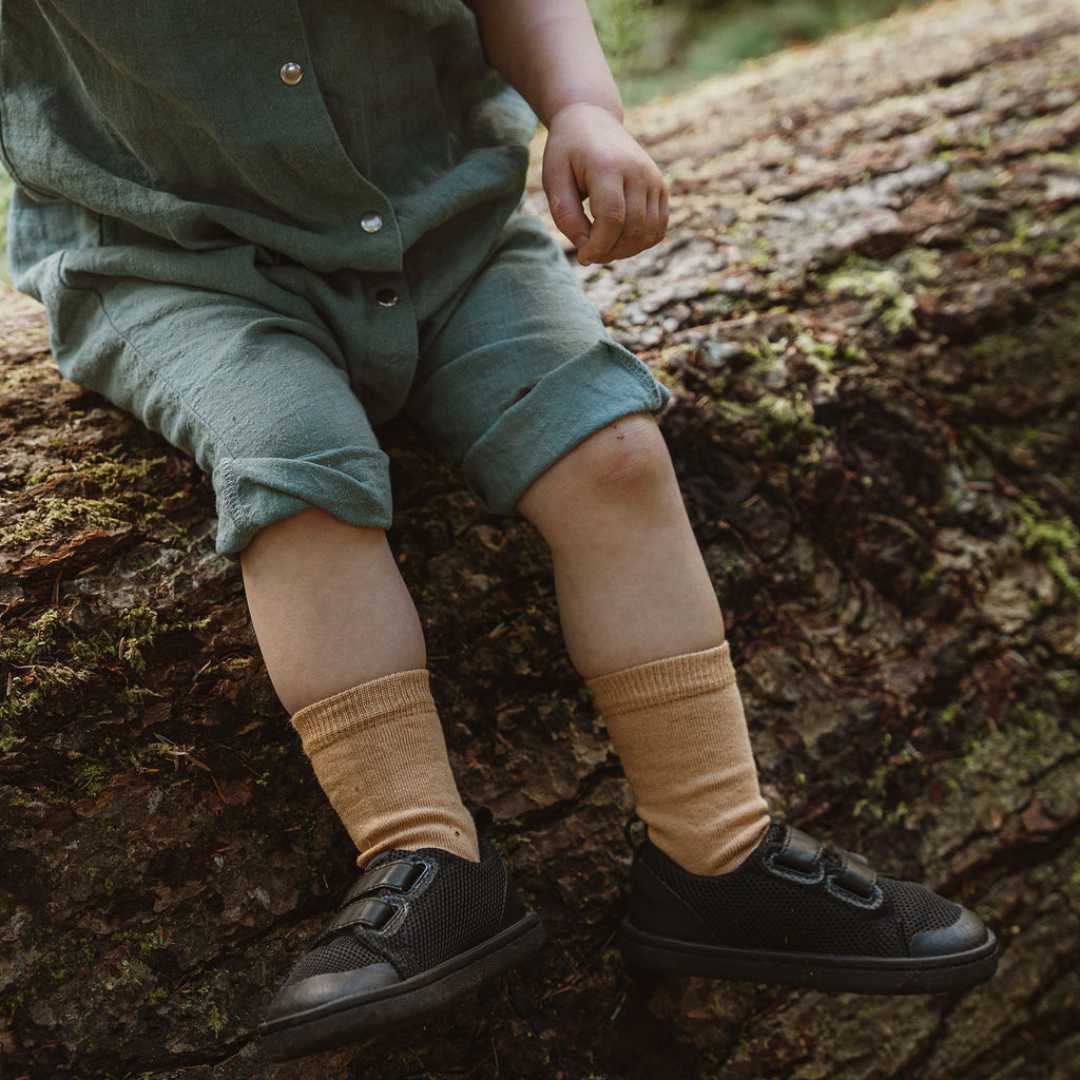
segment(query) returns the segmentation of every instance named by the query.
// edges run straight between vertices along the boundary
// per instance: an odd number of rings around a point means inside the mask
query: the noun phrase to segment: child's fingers
[[[666,235],[669,223],[669,195],[667,185],[663,184],[661,187],[659,208],[660,212],[660,222],[663,234]]]
[[[642,180],[628,180],[625,189],[626,216],[622,233],[616,246],[611,253],[611,258],[625,258],[638,253],[651,244],[648,216],[649,186]]]
[[[664,238],[665,230],[661,221],[660,204],[661,188],[657,186],[651,186],[649,192],[647,218],[648,246],[654,245]]]
[[[589,189],[589,203],[593,221],[588,243],[577,254],[582,265],[592,261],[605,261],[620,238],[626,218],[626,206],[621,172],[607,172],[598,177]]]
[[[582,207],[582,198],[568,158],[544,168],[543,182],[552,218],[556,226],[575,246],[579,252],[587,242],[591,231],[591,224]]]

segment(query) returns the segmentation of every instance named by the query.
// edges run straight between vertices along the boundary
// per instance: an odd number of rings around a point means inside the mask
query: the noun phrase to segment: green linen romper
[[[624,414],[661,410],[671,395],[641,360],[611,337],[556,241],[521,205],[535,116],[522,97],[486,63],[474,14],[461,0],[32,0],[0,0],[0,154],[16,185],[10,209],[8,255],[14,286],[46,305],[52,353],[64,377],[98,392],[193,457],[212,480],[218,516],[216,551],[235,556],[262,526],[314,505],[351,524],[388,529],[392,514],[388,461],[373,430],[403,411],[462,472],[469,489],[491,513],[509,514],[532,481],[584,438]]]

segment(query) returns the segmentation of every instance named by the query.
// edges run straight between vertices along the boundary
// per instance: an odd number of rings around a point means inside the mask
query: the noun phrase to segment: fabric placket
[[[368,334],[352,334],[342,344],[351,378],[357,388],[376,379],[380,385],[380,397],[391,402],[393,413],[403,406],[414,377],[419,348],[417,318],[403,270],[403,241],[394,207],[388,196],[362,173],[348,151],[326,103],[300,0],[290,0],[289,5],[307,66],[308,94],[314,99],[313,119],[326,134],[327,145],[332,148],[331,160],[338,164],[333,188],[341,193],[343,215],[363,257],[357,261],[363,265],[372,245],[379,244],[382,251],[393,254],[392,267],[377,271],[345,267],[359,275],[366,301],[364,313],[372,332]],[[371,233],[360,223],[375,214],[381,219],[377,232]],[[361,353],[350,346],[355,343],[367,346]],[[295,86],[287,89],[301,89],[304,79]]]

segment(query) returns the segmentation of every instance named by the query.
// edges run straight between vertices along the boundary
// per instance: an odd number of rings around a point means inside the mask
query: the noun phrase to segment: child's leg
[[[262,528],[240,554],[248,605],[260,649],[276,692],[290,714],[331,695],[377,677],[426,666],[426,649],[420,620],[382,529],[351,526],[322,510],[312,508]]]
[[[627,913],[620,926],[619,945],[629,968],[809,986],[820,990],[904,993],[966,989],[992,976],[997,962],[997,940],[976,914],[918,884],[878,873],[863,856],[823,844],[802,830],[771,820],[760,794],[735,675],[714,606],[713,590],[690,530],[666,447],[651,416],[630,416],[600,429],[541,475],[517,504],[549,540],[553,552],[560,609],[572,658],[585,674],[624,766],[652,842],[635,846]]]
[[[240,554],[252,623],[272,682],[300,735],[320,783],[357,846],[361,864],[383,850],[437,846],[473,860],[479,859],[475,822],[462,803],[449,764],[443,732],[429,686],[421,622],[381,529],[351,526],[321,509],[312,508],[263,527]]]
[[[571,658],[588,683],[624,766],[651,841],[635,845],[627,914],[621,924],[620,943],[628,965],[650,970],[889,993],[962,988],[989,976],[996,961],[996,943],[975,915],[916,884],[878,875],[860,855],[831,848],[771,816],[761,796],[740,696],[716,596],[689,523],[668,451],[653,417],[671,395],[643,362],[609,336],[550,236],[524,216],[509,224],[501,245],[467,294],[425,340],[411,412],[449,459],[459,462],[471,490],[492,514],[520,512],[533,521],[551,546],[562,622]]]
[[[544,940],[538,916],[525,911],[510,887],[506,867],[482,823],[462,805],[450,768],[440,722],[430,691],[421,623],[381,529],[354,527],[317,508],[287,517],[258,531],[241,556],[249,609],[272,680],[301,735],[319,781],[357,845],[364,868],[325,927],[300,956],[267,1009],[262,1028],[265,1049],[274,1057],[290,1058],[348,1041],[397,1021],[410,1021],[530,957]]]
[[[763,834],[767,820],[714,591],[688,521],[664,440],[652,417],[671,395],[643,362],[612,338],[543,223],[525,214],[514,216],[483,272],[446,316],[423,328],[421,358],[408,412],[450,461],[459,462],[470,489],[493,514],[522,513],[534,522],[552,547],[562,621],[571,658],[593,690],[638,801],[638,811],[655,842],[680,863],[716,872],[739,861]],[[643,672],[634,668],[663,661]]]
[[[393,520],[388,458],[379,443],[339,342],[302,296],[321,288],[313,275],[295,294],[240,271],[250,254],[237,248],[235,258],[199,253],[146,254],[143,267],[189,274],[189,284],[99,275],[50,296],[56,355],[62,373],[126,410],[194,459],[212,481],[218,518],[216,551],[239,558],[252,619],[266,666],[322,786],[357,847],[362,868],[335,913],[298,960],[268,1009],[261,1029],[275,1055],[289,1057],[423,1014],[530,956],[544,939],[538,917],[525,911],[509,884],[506,865],[486,833],[490,815],[466,812],[455,784],[429,681],[421,624],[387,545],[385,531]],[[221,291],[197,286],[217,269]],[[301,267],[282,267],[284,279],[296,285]],[[391,382],[408,376],[404,365],[384,374]]]
[[[561,620],[571,660],[592,690],[636,797],[638,811],[654,843],[684,867],[698,873],[721,873],[738,865],[761,838],[770,820],[767,805],[761,796],[741,702],[715,592],[691,528],[665,441],[652,415],[643,413],[625,417],[596,432],[540,476],[519,500],[518,510],[535,524],[551,547]]]
[[[212,480],[218,513],[217,552],[240,556],[254,626],[271,679],[302,737],[316,775],[366,861],[386,848],[434,845],[477,859],[475,827],[456,790],[428,680],[420,623],[384,538],[392,513],[388,459],[338,357],[338,343],[299,301],[267,287],[265,300],[286,305],[284,313],[243,295],[126,277],[90,280],[93,288],[62,289],[50,315],[58,329],[57,363],[71,380],[97,391],[189,454]],[[177,254],[176,270],[210,275],[215,263],[187,263]]]
[[[692,531],[664,439],[653,416],[643,412],[616,421],[580,444],[542,475],[521,498],[517,508],[538,527],[551,547],[560,615],[570,657],[580,674],[588,679],[656,659],[711,648],[724,640],[724,624],[712,583]]]

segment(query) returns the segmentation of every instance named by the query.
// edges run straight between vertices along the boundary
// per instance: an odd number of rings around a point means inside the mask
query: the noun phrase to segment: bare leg
[[[518,510],[535,524],[551,547],[560,615],[568,651],[579,673],[587,678],[662,657],[709,648],[724,640],[724,625],[716,596],[688,518],[665,441],[653,416],[644,412],[616,421],[579,445],[540,477],[518,502]]]
[[[362,865],[384,849],[438,846],[474,861],[479,859],[475,823],[462,803],[449,762],[441,723],[429,685],[422,625],[382,530],[354,527],[314,507],[261,529],[240,555],[249,608],[270,678],[300,737],[319,782],[357,847]]]
[[[426,650],[421,623],[382,530],[354,527],[315,507],[261,529],[241,554],[242,573],[256,636],[275,691],[290,714],[313,702],[366,681],[395,672],[426,667]]]
[[[570,658],[590,688],[636,797],[638,814],[647,825],[650,839],[681,866],[698,874],[725,873],[741,863],[763,836],[770,818],[762,795],[719,604],[688,518],[665,441],[653,417],[646,413],[624,418],[596,432],[540,476],[519,502],[518,509],[538,527],[552,551],[561,621]]]

